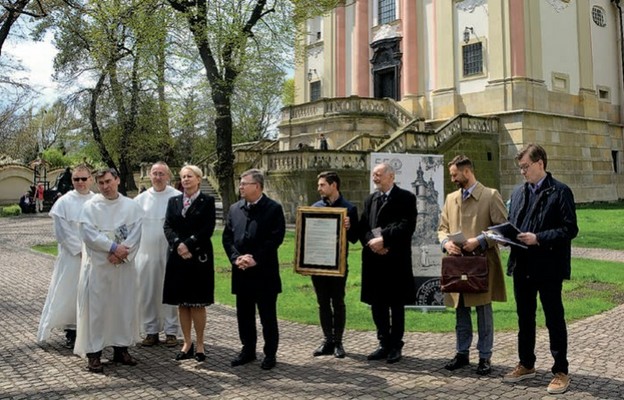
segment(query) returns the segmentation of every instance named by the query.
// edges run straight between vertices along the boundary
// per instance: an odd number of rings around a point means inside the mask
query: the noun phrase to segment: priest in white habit
[[[85,252],[78,288],[77,311],[77,337],[73,353],[88,357],[88,370],[92,372],[103,372],[101,358],[103,347],[112,346],[114,351],[113,361],[128,365],[136,365],[136,361],[128,354],[128,347],[134,345],[139,338],[139,329],[137,295],[137,272],[134,261],[140,242],[143,211],[138,203],[118,193],[119,175],[113,168],[97,171],[95,177],[100,193],[85,203],[79,219],[80,225],[80,233],[85,245]]]
[[[165,271],[169,246],[164,233],[163,227],[169,198],[182,194],[181,192],[168,185],[172,177],[170,169],[165,162],[159,161],[152,165],[149,175],[152,187],[137,196],[134,200],[142,207],[144,214],[142,225],[141,243],[135,261],[138,270],[140,330],[147,335],[141,343],[144,346],[152,346],[159,343],[159,332],[164,332],[166,338],[164,343],[168,347],[177,347],[177,337],[180,327],[177,306],[163,304],[163,290]]]
[[[71,179],[74,189],[65,194],[56,201],[48,214],[52,217],[55,237],[58,244],[58,255],[55,262],[51,281],[38,328],[37,341],[43,342],[49,339],[53,329],[65,331],[67,348],[73,348],[76,337],[76,301],[81,262],[82,248],[82,240],[79,234],[79,216],[85,202],[95,195],[90,190],[93,183],[90,169],[84,165],[76,166],[71,175]]]

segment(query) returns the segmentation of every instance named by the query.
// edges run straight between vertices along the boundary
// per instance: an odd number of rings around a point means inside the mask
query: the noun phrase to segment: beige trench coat
[[[461,190],[454,191],[447,196],[442,212],[438,232],[438,237],[441,244],[449,234],[456,233],[461,231],[467,239],[476,237],[489,227],[507,221],[507,210],[499,193],[496,189],[487,188],[478,181],[469,198],[462,202]],[[506,301],[506,294],[504,278],[499,252],[495,241],[488,240],[488,247],[486,251],[489,269],[489,291],[485,293],[470,293],[464,294],[464,305],[469,307],[487,304],[493,301]],[[445,293],[445,306],[457,308],[460,298],[459,293]]]

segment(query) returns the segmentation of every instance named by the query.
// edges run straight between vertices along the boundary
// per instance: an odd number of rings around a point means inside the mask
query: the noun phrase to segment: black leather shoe
[[[479,375],[486,375],[492,372],[491,364],[491,360],[489,359],[481,358],[480,357],[478,366],[476,372]]]
[[[236,358],[231,361],[231,366],[234,367],[246,364],[255,360],[256,360],[256,356],[254,352],[254,354],[249,354],[245,352],[241,352]]]
[[[333,354],[335,346],[336,345],[332,342],[326,340],[316,349],[314,350],[313,355],[314,357]]]
[[[197,352],[196,354],[195,352],[195,357],[194,357],[196,361],[201,362],[205,361],[206,358],[205,353],[203,353]]]
[[[261,368],[264,370],[269,370],[275,367],[276,363],[276,358],[273,356],[266,356],[263,360],[261,364]]]
[[[65,330],[66,336],[65,347],[69,349],[73,349],[75,344],[76,338],[76,330],[71,329],[67,329]]]
[[[346,353],[341,342],[337,342],[335,343],[334,352],[334,357],[337,358],[344,358],[346,355]]]
[[[464,366],[469,365],[469,358],[467,354],[465,354],[457,353],[454,358],[445,365],[444,368],[450,371],[452,371],[460,368]]]
[[[194,357],[194,344],[191,344],[191,345],[190,349],[186,352],[181,351],[176,355],[175,359],[179,361],[179,360],[183,360],[190,359]]]
[[[398,362],[402,357],[402,352],[400,348],[393,348],[389,353],[387,357],[387,363],[392,364]]]
[[[371,353],[367,356],[367,360],[378,360],[385,359],[388,357],[389,351],[387,348],[379,346],[375,351]]]

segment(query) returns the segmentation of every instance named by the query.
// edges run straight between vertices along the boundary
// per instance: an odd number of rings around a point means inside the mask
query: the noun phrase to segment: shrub
[[[17,216],[21,214],[21,210],[19,206],[17,205],[9,205],[11,206],[0,207],[0,217],[2,217]]]

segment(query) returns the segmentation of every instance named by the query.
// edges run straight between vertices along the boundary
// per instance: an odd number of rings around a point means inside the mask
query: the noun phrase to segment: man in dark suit
[[[257,337],[255,319],[255,308],[257,307],[261,322],[264,341],[264,351],[265,357],[261,365],[262,369],[269,370],[275,366],[279,337],[276,309],[277,297],[281,290],[281,282],[279,272],[278,249],[283,241],[285,233],[285,220],[281,205],[263,194],[264,178],[261,170],[253,169],[243,173],[240,178],[239,188],[241,199],[230,207],[222,239],[225,251],[232,264],[232,293],[236,295],[236,306],[239,335],[243,346],[241,353],[230,363],[233,367],[251,362],[256,359],[256,345]]]
[[[367,197],[364,203],[364,209],[360,222],[360,239],[363,246],[362,255],[362,284],[361,301],[370,305],[380,344],[378,348],[367,356],[369,360],[387,359],[387,363],[395,363],[401,359],[405,321],[404,305],[415,303],[415,290],[412,269],[411,243],[416,224],[417,211],[415,195],[395,185],[395,171],[389,163],[381,163],[373,169],[372,178],[377,191]]]

